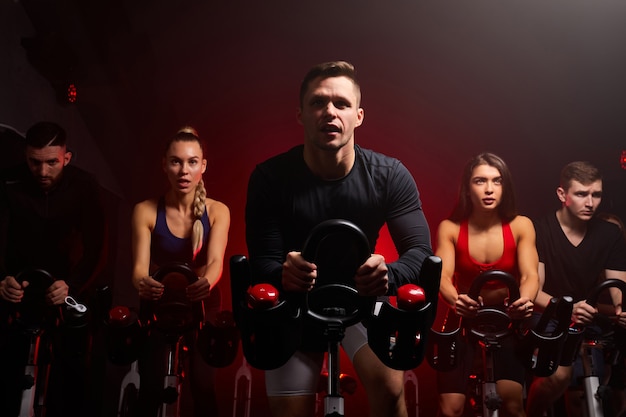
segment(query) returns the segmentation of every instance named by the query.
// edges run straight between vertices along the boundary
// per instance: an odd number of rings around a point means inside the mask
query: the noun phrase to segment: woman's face
[[[482,164],[474,168],[470,179],[469,190],[471,203],[474,209],[490,210],[495,209],[499,206],[502,196],[502,179],[501,174],[498,169],[490,165]]]
[[[206,159],[203,159],[202,149],[197,141],[172,141],[163,160],[163,168],[173,189],[179,192],[184,193],[194,192],[197,185],[206,169]]]

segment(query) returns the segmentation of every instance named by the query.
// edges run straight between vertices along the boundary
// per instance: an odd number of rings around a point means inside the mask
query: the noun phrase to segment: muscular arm
[[[538,291],[537,295],[535,299],[535,304],[540,310],[544,310],[547,306],[551,300],[552,296],[544,291],[543,288],[545,281],[545,264],[542,262],[538,262],[538,272],[539,282]]]
[[[163,286],[149,276],[150,260],[151,230],[152,231],[156,217],[156,202],[149,200],[137,204],[134,208],[131,223],[131,238],[133,270],[132,275],[132,280],[133,284],[139,293],[140,297],[150,299],[159,299],[163,291]]]
[[[520,275],[520,281],[519,286],[520,298],[511,302],[508,309],[508,314],[514,319],[523,319],[532,316],[533,304],[539,291],[538,258],[536,243],[535,229],[531,221],[527,217],[521,216],[517,216],[511,223],[511,228],[516,237],[517,245],[517,262]]]
[[[386,222],[391,236],[399,255],[398,260],[387,265],[389,270],[389,294],[395,294],[398,287],[408,283],[417,283],[423,261],[429,256],[433,254],[431,244],[429,227],[423,212],[418,190],[413,178],[405,166],[399,163],[388,180],[387,201],[385,201],[387,213]]]
[[[223,269],[224,257],[228,239],[228,235],[230,224],[230,212],[227,206],[220,202],[213,201],[210,206],[211,227],[208,242],[207,255],[207,263],[203,275],[208,281],[212,288],[217,284],[221,277]]]
[[[282,290],[281,278],[282,270],[282,264],[285,258],[283,238],[280,232],[280,211],[277,205],[280,197],[273,186],[269,184],[267,176],[257,169],[251,175],[248,186],[246,209],[246,237],[248,252],[252,274],[251,278],[253,283],[263,282],[273,284],[277,289]]]
[[[525,217],[519,216],[515,219],[518,223],[516,228],[519,232],[519,236],[517,244],[517,252],[518,266],[520,273],[520,297],[532,301],[536,299],[539,289],[538,260],[538,256],[536,248],[534,228],[531,221]]]
[[[198,280],[187,287],[187,295],[191,301],[199,301],[208,297],[212,288],[215,286],[221,277],[223,268],[224,255],[228,238],[228,232],[230,224],[230,213],[227,207],[220,202],[210,199],[206,199],[206,205],[209,217],[210,227],[206,250],[207,252],[207,262],[201,268],[197,268],[196,272],[199,276]]]
[[[615,308],[615,313],[618,318],[618,321],[621,326],[626,328],[626,312],[623,308],[623,301],[625,294],[615,288],[611,288],[610,291],[612,301]],[[612,278],[619,279],[626,282],[626,271],[608,270],[608,268],[605,272],[607,278]]]
[[[436,253],[442,260],[442,271],[440,285],[440,297],[457,315],[468,317],[475,315],[480,305],[477,301],[472,299],[465,293],[459,292],[455,285],[454,276],[456,265],[456,239],[459,233],[459,225],[449,220],[445,220],[439,225],[438,236],[438,244]]]
[[[389,272],[390,293],[395,293],[398,287],[408,283],[416,283],[424,259],[432,254],[429,228],[423,212],[421,209],[415,211],[391,220],[387,223],[390,234],[396,246],[399,256],[397,261],[388,264]]]
[[[458,233],[458,229],[452,221],[444,220],[439,226],[437,236],[437,249],[435,254],[442,259],[442,269],[440,285],[440,297],[450,308],[454,309],[459,295],[453,281],[455,266],[455,243],[454,238]]]

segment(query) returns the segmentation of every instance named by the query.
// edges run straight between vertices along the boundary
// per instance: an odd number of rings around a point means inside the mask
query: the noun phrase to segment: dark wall
[[[205,180],[210,195],[230,206],[232,219],[228,256],[245,252],[243,212],[247,179],[255,164],[302,141],[302,133],[295,119],[299,81],[311,64],[341,58],[355,63],[362,86],[365,122],[357,131],[357,143],[400,158],[414,175],[421,192],[425,211],[433,232],[453,205],[462,164],[473,154],[490,150],[504,157],[513,172],[521,212],[535,217],[558,207],[554,191],[562,164],[582,158],[596,163],[605,174],[607,193],[605,208],[626,218],[626,172],[618,167],[621,150],[626,148],[626,24],[626,3],[619,0],[596,2],[561,0],[442,2],[315,1],[229,2],[203,1],[54,1],[22,0],[21,4],[32,28],[24,35],[35,40],[22,48],[33,68],[53,86],[59,83],[59,74],[68,73],[79,85],[79,101],[73,107],[97,145],[88,147],[108,164],[120,196],[117,293],[120,300],[130,300],[134,294],[129,286],[128,216],[134,202],[162,193],[165,186],[160,168],[163,141],[185,123],[194,125],[209,143],[209,168]]]

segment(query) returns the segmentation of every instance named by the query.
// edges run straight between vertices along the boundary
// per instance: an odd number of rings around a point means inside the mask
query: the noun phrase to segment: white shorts
[[[265,371],[266,392],[268,396],[283,396],[314,395],[318,390],[319,378],[323,362],[323,352],[312,352],[296,351],[294,355],[288,360],[286,364],[276,369]],[[345,329],[345,335],[341,345],[351,361],[353,361],[355,355],[363,346],[367,344],[367,330],[360,322]]]

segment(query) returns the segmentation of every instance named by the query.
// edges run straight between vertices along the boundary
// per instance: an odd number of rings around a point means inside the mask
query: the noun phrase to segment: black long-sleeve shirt
[[[389,264],[389,294],[394,294],[400,285],[417,282],[423,260],[432,254],[429,228],[422,209],[417,187],[410,173],[399,160],[355,146],[356,156],[355,164],[348,175],[338,180],[328,181],[322,180],[313,175],[304,162],[302,144],[257,166],[249,180],[246,210],[246,234],[253,281],[271,283],[281,290],[282,265],[289,251],[301,251],[305,241],[314,226],[327,219],[342,219],[351,221],[360,227],[367,237],[371,248],[375,248],[381,227],[386,223],[399,255],[399,259]]]
[[[0,280],[9,275],[15,275],[26,268],[39,268],[48,271],[56,279],[65,280],[69,287],[70,294],[77,295],[90,284],[103,257],[103,250],[105,238],[105,220],[99,185],[92,175],[76,167],[69,165],[65,167],[58,183],[50,191],[45,191],[36,183],[25,164],[3,173],[0,185]]]

